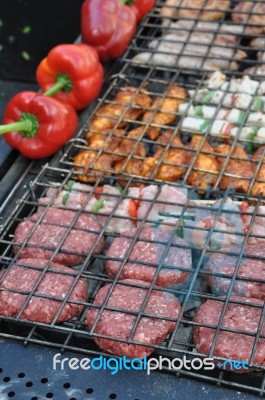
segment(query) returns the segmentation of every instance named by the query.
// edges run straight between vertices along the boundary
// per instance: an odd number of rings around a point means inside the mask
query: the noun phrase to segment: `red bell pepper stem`
[[[16,122],[4,125],[0,125],[0,135],[10,132],[11,132],[15,131],[20,132],[21,136],[29,138],[35,136],[37,131],[39,127],[39,124],[37,119],[33,114],[25,113],[23,114],[22,114],[18,122]]]
[[[51,97],[44,96],[38,93],[30,91],[23,91],[16,94],[9,102],[6,107],[3,120],[3,125],[0,126],[0,133],[5,133],[3,137],[6,142],[12,147],[18,150],[25,156],[34,159],[44,158],[52,155],[57,151],[72,137],[76,130],[78,123],[78,119],[77,114],[71,105],[62,103]]]
[[[45,92],[43,94],[47,96],[53,96],[58,92],[61,90],[62,90],[67,93],[71,91],[73,87],[73,84],[71,80],[66,74],[60,73],[59,73],[56,78],[56,83]]]

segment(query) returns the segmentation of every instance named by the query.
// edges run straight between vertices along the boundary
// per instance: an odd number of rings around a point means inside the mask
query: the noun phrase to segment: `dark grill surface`
[[[167,99],[167,90],[175,84],[186,90],[188,104],[203,105],[188,94],[188,90],[195,90],[195,94],[206,85],[209,72],[202,67],[198,70],[174,66],[139,64],[132,59],[137,53],[149,50],[148,44],[153,38],[161,42],[161,18],[158,14],[164,2],[158,1],[155,9],[142,23],[134,40],[123,58],[115,63],[112,76],[106,80],[102,96],[97,103],[84,112],[80,117],[79,129],[75,138],[59,153],[47,163],[31,163],[6,197],[3,193],[0,211],[1,223],[0,235],[1,263],[4,269],[20,255],[13,253],[14,233],[19,223],[37,211],[40,198],[47,196],[48,189],[53,188],[53,193],[41,209],[41,217],[35,225],[36,230],[49,207],[69,208],[68,199],[73,193],[80,194],[85,188],[75,187],[69,190],[69,183],[81,181],[88,184],[86,195],[76,211],[76,219],[81,212],[87,212],[98,217],[100,212],[86,208],[93,196],[110,196],[115,205],[105,214],[106,218],[94,249],[101,237],[105,238],[105,249],[98,255],[87,254],[84,262],[75,268],[78,272],[76,279],[82,277],[89,281],[89,297],[80,316],[60,325],[55,321],[63,307],[69,299],[69,289],[58,312],[51,324],[32,322],[20,319],[22,314],[36,290],[36,286],[29,294],[18,316],[0,318],[1,337],[92,355],[108,354],[101,351],[94,342],[92,338],[118,339],[97,333],[97,325],[103,313],[107,311],[118,311],[109,306],[106,299],[100,307],[93,304],[97,291],[106,284],[112,284],[110,295],[116,287],[133,245],[140,236],[137,232],[115,278],[111,279],[107,274],[103,264],[107,261],[106,251],[119,232],[109,231],[109,224],[114,216],[125,223],[130,219],[133,225],[141,228],[147,224],[170,231],[170,242],[165,244],[162,259],[156,266],[156,272],[148,288],[145,302],[137,313],[125,310],[121,312],[136,316],[129,338],[117,341],[154,348],[153,357],[161,355],[172,358],[185,356],[190,359],[199,356],[212,356],[218,361],[225,359],[215,355],[215,346],[221,332],[232,332],[253,337],[253,349],[249,363],[256,371],[244,375],[218,369],[211,371],[193,371],[183,368],[179,375],[261,395],[265,393],[264,366],[255,364],[254,358],[258,343],[265,340],[263,327],[265,310],[263,297],[263,305],[251,303],[251,308],[260,310],[260,320],[256,331],[246,333],[241,330],[224,327],[222,323],[228,306],[232,303],[244,305],[244,299],[232,299],[236,284],[250,281],[265,286],[264,278],[248,278],[237,274],[242,260],[265,260],[262,256],[248,256],[244,250],[249,239],[258,247],[263,247],[264,235],[253,230],[257,217],[262,217],[263,196],[253,189],[256,183],[265,184],[262,178],[264,149],[255,160],[252,155],[260,148],[262,143],[253,142],[253,138],[241,138],[240,133],[244,126],[243,121],[238,124],[238,133],[233,137],[222,135],[214,136],[210,133],[214,118],[207,118],[207,129],[201,132],[203,139],[195,149],[190,144],[196,133],[181,129],[182,123],[187,114],[180,114],[179,110],[163,112],[174,117],[170,124],[151,123]],[[192,330],[200,325],[193,318],[200,304],[218,297],[208,284],[209,273],[205,268],[209,255],[230,254],[236,257],[236,265],[232,274],[225,276],[229,282],[226,296],[222,297],[223,308],[219,322],[214,328],[215,336],[209,354],[197,353],[193,340]],[[163,343],[154,345],[134,340],[134,334],[142,317],[150,318],[143,308],[154,288],[174,294],[181,303],[182,308],[173,331]],[[187,282],[181,286],[163,288],[155,287],[155,280],[160,272],[175,233],[187,240],[186,247],[192,250],[192,264]],[[149,204],[143,219],[116,215],[131,187],[141,188],[149,185],[157,185],[157,190],[151,200],[145,200]],[[102,106],[109,104],[123,106],[118,116],[106,115],[106,119],[114,121],[110,132],[104,134],[105,147],[97,148],[86,141],[87,132],[102,135],[102,130],[90,130],[90,125]],[[251,39],[249,33],[239,34],[234,50],[245,50],[248,56],[240,63],[237,73],[225,70],[227,80],[242,77],[242,72],[247,66],[256,65],[256,53],[249,46]],[[124,139],[129,138],[133,144],[127,154],[106,147],[114,139],[121,139],[115,129],[122,127]],[[171,202],[170,197],[159,201],[159,196],[166,184],[187,194],[185,202]],[[160,166],[184,168],[178,180],[172,182],[157,177]],[[150,161],[148,173],[137,173],[137,169],[126,169],[131,160],[146,160]],[[135,102],[138,94],[142,94],[145,89],[157,106],[144,108]],[[223,155],[222,165],[212,170],[217,161],[214,149],[219,144],[230,145],[227,155]],[[175,206],[177,211],[158,215],[159,219],[155,220],[149,216],[154,205],[161,205],[165,208]],[[85,314],[91,308],[98,308],[99,314],[91,330],[85,325]],[[181,150],[186,164],[167,161],[166,156],[170,149]],[[114,100],[117,94],[125,91],[128,85],[137,88],[127,103]],[[93,155],[93,162],[88,165],[76,163],[75,158],[80,151],[85,151]],[[113,196],[101,189],[102,184],[108,184],[119,188],[119,193]],[[144,130],[137,139],[128,137],[128,131],[141,126]],[[221,184],[224,177],[232,177],[235,181],[244,180],[244,185]],[[66,233],[59,246],[53,251],[52,256],[42,274],[44,275],[53,259],[61,249]],[[146,134],[151,126],[159,129],[158,138],[152,139]],[[210,226],[198,226],[197,222],[206,216],[212,217]],[[146,156],[134,155],[138,144],[144,145]],[[247,157],[234,155],[234,150],[238,146],[245,150]],[[170,139],[165,143],[159,143],[159,139],[166,132],[170,132]],[[121,169],[115,168],[114,156],[124,163]],[[232,7],[222,17],[230,24]],[[127,111],[138,110],[136,119],[129,118]],[[242,174],[242,163],[246,163],[251,174]],[[151,117],[146,121],[141,120],[145,111],[151,111]],[[96,165],[103,155],[109,160],[107,164]],[[231,239],[231,245],[227,250],[224,246],[226,238]],[[252,113],[250,104],[244,111],[247,117]],[[179,146],[172,143],[177,136],[181,139]],[[196,239],[197,235],[204,240],[203,247]],[[32,234],[31,232],[21,247],[26,246]],[[243,218],[249,218],[248,223],[242,228]],[[211,272],[212,277],[224,276],[217,272]],[[63,200],[58,204],[58,197],[63,192]],[[252,206],[251,211],[246,211],[246,203]],[[131,196],[131,200],[143,200],[137,196]],[[215,115],[224,105],[219,103]],[[191,174],[195,172],[196,180],[191,180]],[[156,154],[158,144],[163,150]],[[228,206],[231,199],[236,207]],[[229,84],[224,91],[229,94]],[[178,20],[174,15],[170,22]],[[240,244],[239,248],[233,247],[235,243]],[[214,30],[213,37],[220,31]],[[234,55],[228,61],[235,61]],[[207,141],[210,147],[203,147]],[[236,163],[227,168],[232,161]],[[177,269],[184,270],[180,264]],[[74,221],[68,228],[69,233]],[[167,23],[163,29],[169,29]],[[165,366],[165,372],[171,373]],[[195,31],[190,29],[189,34]]]

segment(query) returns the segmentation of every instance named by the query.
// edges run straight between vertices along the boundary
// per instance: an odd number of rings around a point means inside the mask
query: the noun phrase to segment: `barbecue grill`
[[[155,280],[161,270],[171,242],[165,245],[165,250],[148,290],[145,302],[137,313],[122,311],[130,315],[135,315],[135,321],[130,336],[127,340],[99,334],[96,329],[101,315],[106,311],[117,311],[109,306],[106,299],[100,307],[93,304],[96,295],[100,288],[111,283],[111,294],[117,286],[124,265],[130,254],[129,249],[115,278],[111,280],[104,268],[104,263],[108,258],[105,251],[118,234],[108,231],[108,225],[132,186],[139,187],[157,185],[155,198],[147,200],[148,210],[144,218],[121,217],[141,226],[155,223],[149,215],[154,205],[173,206],[169,199],[161,201],[159,195],[164,184],[187,190],[188,196],[185,203],[175,204],[180,211],[177,217],[159,223],[172,230],[171,241],[175,232],[191,238],[194,229],[206,236],[204,247],[200,248],[192,241],[186,243],[192,252],[192,267],[188,270],[189,278],[185,285],[166,288],[155,288],[174,294],[181,303],[182,308],[173,331],[162,344],[144,344],[153,349],[152,357],[164,356],[172,359],[185,356],[189,359],[207,356],[197,352],[193,340],[192,329],[200,324],[194,322],[194,315],[200,304],[216,296],[207,283],[208,272],[204,267],[210,254],[225,254],[224,249],[211,247],[216,234],[226,235],[228,231],[217,228],[218,217],[239,219],[243,211],[226,208],[226,201],[231,199],[238,204],[250,203],[253,207],[252,213],[244,212],[251,220],[244,234],[235,228],[231,234],[242,243],[239,251],[229,251],[238,259],[233,274],[228,276],[230,284],[226,296],[222,298],[223,309],[219,323],[215,327],[215,337],[208,356],[215,358],[217,362],[226,360],[214,354],[214,347],[221,331],[244,333],[240,330],[223,327],[222,322],[229,302],[244,304],[243,300],[231,300],[236,281],[244,282],[250,279],[238,275],[241,260],[247,258],[245,247],[248,239],[261,240],[263,235],[253,234],[252,229],[265,197],[252,195],[252,188],[257,180],[262,182],[258,175],[263,163],[263,156],[257,161],[251,159],[253,153],[260,145],[248,139],[241,139],[240,132],[234,137],[225,139],[231,146],[229,152],[224,158],[223,166],[218,173],[197,166],[196,162],[201,154],[215,156],[215,152],[203,150],[204,141],[208,141],[213,147],[223,142],[224,138],[212,137],[209,127],[203,135],[203,140],[197,149],[187,149],[193,132],[181,132],[185,151],[192,152],[192,160],[179,180],[172,182],[155,178],[160,165],[172,165],[164,160],[164,156],[170,147],[178,149],[172,142],[180,129],[184,116],[174,111],[174,122],[166,126],[155,124],[162,131],[172,131],[171,143],[162,144],[163,150],[150,176],[143,176],[126,172],[126,162],[123,170],[98,168],[95,163],[103,153],[111,156],[118,154],[104,148],[94,150],[96,157],[84,174],[93,181],[92,190],[86,193],[85,202],[76,212],[76,217],[85,210],[86,205],[102,184],[123,188],[115,198],[115,207],[106,217],[97,241],[105,236],[106,247],[104,252],[97,255],[87,254],[85,261],[76,268],[78,278],[82,277],[89,281],[89,299],[84,304],[84,311],[80,316],[62,324],[55,323],[60,311],[69,299],[69,289],[52,323],[48,324],[23,320],[21,315],[28,302],[16,317],[1,317],[0,326],[5,366],[0,370],[7,387],[2,390],[6,398],[15,397],[17,392],[8,388],[9,379],[13,372],[6,360],[17,362],[14,350],[30,363],[21,365],[19,360],[15,371],[14,382],[20,393],[22,384],[28,388],[42,386],[38,393],[43,393],[44,398],[58,398],[65,390],[65,398],[80,399],[86,398],[135,399],[154,396],[153,376],[160,380],[161,385],[168,385],[168,395],[175,396],[176,384],[180,384],[181,392],[188,383],[194,393],[200,393],[200,398],[209,397],[208,389],[212,395],[239,397],[238,391],[245,392],[240,398],[252,394],[265,396],[265,382],[264,367],[255,364],[254,357],[259,341],[265,340],[262,330],[265,307],[252,303],[251,307],[260,309],[260,321],[256,332],[246,334],[253,338],[253,349],[249,364],[256,371],[242,375],[216,368],[212,371],[191,371],[185,368],[175,372],[164,366],[162,374],[153,374],[151,382],[140,373],[131,375],[140,384],[146,385],[146,392],[140,392],[124,372],[113,381],[106,373],[92,375],[82,372],[75,373],[75,378],[58,373],[61,391],[54,389],[54,375],[48,372],[52,365],[52,351],[65,353],[65,356],[111,357],[95,344],[93,338],[109,339],[137,345],[143,344],[134,340],[134,335],[141,317],[151,318],[143,309],[155,285]],[[142,22],[133,41],[123,57],[107,68],[104,87],[99,100],[80,114],[78,131],[74,139],[65,146],[63,150],[50,159],[31,163],[19,156],[0,182],[1,188],[0,219],[1,227],[0,231],[1,265],[6,268],[18,256],[13,254],[14,233],[18,224],[36,212],[39,206],[39,199],[46,196],[48,189],[53,188],[54,192],[47,205],[40,210],[42,216],[54,205],[59,192],[67,190],[69,181],[77,182],[82,172],[77,168],[73,158],[79,151],[92,149],[85,138],[92,120],[104,104],[116,104],[115,95],[129,85],[137,88],[135,95],[146,89],[149,95],[160,100],[156,109],[151,110],[155,116],[166,97],[166,89],[175,84],[187,90],[198,90],[206,85],[210,73],[202,67],[208,55],[203,56],[201,71],[135,62],[134,56],[142,51],[157,52],[157,48],[150,50],[148,44],[156,38],[158,47],[165,30],[170,29],[168,24],[162,25],[160,11],[165,2],[158,1],[154,10]],[[128,119],[126,113],[132,106],[134,96],[131,103],[126,104],[122,113],[115,121],[114,130],[124,121],[128,131],[138,127],[143,127],[143,134],[137,139],[132,139],[134,144],[126,159],[127,163],[136,157],[133,152],[139,142],[143,144],[148,156],[152,157],[158,142],[147,137],[146,132],[152,124],[152,119],[146,122]],[[255,59],[257,52],[250,48],[250,36],[242,33],[233,49],[246,51],[247,57],[240,64],[238,71],[224,71],[229,80],[235,76],[241,79],[244,68],[261,63]],[[233,156],[233,151],[238,144],[245,148],[254,171],[253,176],[249,177],[225,171],[229,161],[241,159]],[[205,190],[190,184],[188,178],[192,171],[216,175],[214,183]],[[187,218],[187,213],[203,215],[209,211],[209,203],[212,207],[213,225],[209,228],[194,227]],[[221,191],[220,182],[224,176],[250,181],[246,193],[235,191],[233,186]],[[39,357],[39,375],[45,367],[41,383],[32,381],[32,357]],[[97,308],[100,313],[90,331],[85,324],[86,310]],[[231,24],[232,7],[225,14],[214,33],[214,37],[219,34],[222,21]],[[101,375],[106,385],[103,390],[93,385]],[[113,130],[106,136],[106,144],[117,136]],[[80,391],[69,391],[73,385],[70,379],[75,379],[75,385]],[[253,282],[265,284],[264,280],[255,278]],[[15,341],[25,343],[27,347],[19,347]],[[30,234],[21,246],[25,247],[30,239]],[[194,28],[186,30],[190,34],[196,32]],[[188,103],[193,104],[193,98],[187,98]],[[42,358],[46,357],[49,364],[43,363]],[[251,256],[254,261],[264,258]],[[61,242],[52,257],[60,250]],[[50,381],[52,390],[45,386]],[[33,289],[27,301],[35,294]],[[35,230],[41,222],[41,218],[36,224]],[[171,22],[178,20],[174,15]],[[228,62],[235,61],[234,55]],[[31,399],[37,399],[33,392]],[[163,393],[165,400],[170,397]],[[252,112],[249,107],[245,113]],[[138,239],[137,234],[132,243]],[[213,276],[221,276],[215,272]],[[27,395],[21,394],[20,399]],[[96,211],[89,212],[96,215]]]

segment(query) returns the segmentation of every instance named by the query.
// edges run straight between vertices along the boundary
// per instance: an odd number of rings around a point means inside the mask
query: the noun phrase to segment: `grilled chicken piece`
[[[106,152],[106,154],[102,154],[99,159],[95,164],[95,168],[98,168],[101,163],[106,166],[111,165],[115,162],[121,161],[130,154],[136,155],[142,157],[146,157],[146,151],[145,147],[143,143],[136,143],[138,139],[142,137],[144,127],[139,127],[129,132],[126,137],[126,131],[121,129],[94,134],[95,133],[89,133],[87,136],[88,141],[91,149],[101,149]],[[88,163],[90,165],[94,159],[94,154],[98,154],[87,150],[89,151],[84,151],[78,154],[75,159],[77,159],[79,164],[84,164]],[[86,177],[83,181],[87,182]],[[113,136],[113,132],[116,136]],[[102,168],[107,169],[109,168]]]
[[[186,98],[186,93],[185,89],[180,87],[176,85],[172,85],[167,89],[165,98],[159,97],[156,98],[153,103],[150,111],[146,111],[143,116],[142,121],[146,123],[150,123],[150,127],[147,129],[146,134],[151,140],[155,140],[159,135],[161,128],[159,127],[155,127],[156,124],[161,125],[169,125],[175,120],[178,109],[179,104],[185,102]]]
[[[202,20],[209,21],[214,21],[219,20],[223,18],[225,13],[230,5],[230,0],[166,0],[165,6],[162,7],[160,14],[163,18],[170,18],[176,16],[182,18],[189,18]]]
[[[136,88],[131,86],[126,86],[125,89],[118,92],[115,98],[117,102],[121,103],[125,105],[138,106],[139,108],[138,112],[140,111],[142,112],[141,108],[144,109],[150,107],[152,103],[152,100],[148,93],[149,92],[141,88],[140,90]]]
[[[89,144],[90,148],[93,149],[101,149],[107,153],[109,155],[111,155],[113,161],[119,161],[123,159],[123,158],[124,157],[119,154],[120,153],[119,148],[122,142],[122,137],[126,136],[126,131],[124,130],[119,129],[111,131],[106,131],[101,133],[93,134],[88,134]]]
[[[98,152],[89,150],[83,150],[74,157],[75,171],[78,172],[77,179],[82,182],[89,183],[95,183],[100,175],[104,172],[100,171],[95,172],[96,169],[107,171],[109,175],[110,171],[115,160],[112,155],[104,154],[98,156]]]
[[[196,41],[196,38],[200,37],[201,41],[197,43],[206,44],[213,44],[228,45],[232,46],[240,41],[240,36],[244,31],[244,26],[226,23],[222,23],[210,21],[196,20],[179,19],[175,22],[171,22],[164,24],[166,26],[165,33],[170,34],[172,33],[178,36],[182,37],[188,33],[185,42],[189,41],[190,43]]]
[[[191,149],[196,150],[201,149],[198,155],[194,152],[190,152],[187,158],[187,163],[188,165],[193,163],[195,156],[195,161],[193,165],[192,169],[187,178],[187,183],[191,185],[199,188],[203,191],[214,185],[217,179],[219,168],[217,161],[214,155],[208,154],[203,153],[206,152],[214,152],[212,147],[206,140],[201,147],[201,141],[203,140],[203,136],[199,135],[194,135],[188,147]],[[196,170],[201,169],[202,171]]]
[[[88,144],[91,148],[98,149],[104,148],[107,145],[112,146],[110,145],[115,146],[115,144],[119,145],[122,139],[121,138],[125,136],[126,136],[126,131],[122,129],[114,129],[116,130],[111,130],[98,133],[93,133],[89,132],[86,136],[86,141],[87,139]]]
[[[166,145],[164,146],[157,146],[154,156],[157,159],[161,159],[161,163],[156,174],[156,178],[161,180],[168,181],[176,181],[182,176],[183,176],[186,170],[185,165],[186,167],[187,152],[184,147],[180,139],[178,134],[172,139],[173,132],[167,131],[158,138],[157,142]],[[169,143],[171,143],[168,149],[165,146]]]
[[[174,16],[176,12],[176,7],[175,9],[178,0],[166,0],[165,4],[166,5],[162,7],[160,11],[160,15],[161,17],[166,19],[170,19]]]
[[[116,124],[123,114],[125,110],[125,106],[118,104],[117,104],[110,103],[103,106],[96,111],[96,115],[92,118],[92,121],[90,126],[90,130],[98,131],[102,131],[109,130],[115,127]],[[118,129],[123,127],[128,123],[122,120],[121,120],[118,125]]]
[[[256,177],[256,180],[251,190],[251,194],[254,196],[257,196],[262,193],[265,195],[265,146],[261,146],[254,154],[253,159],[255,161],[260,161],[261,156],[263,160],[261,165],[260,166],[258,173]],[[253,163],[253,170],[252,177],[254,173],[256,168],[257,168],[257,164]],[[262,182],[257,182],[260,181]]]
[[[239,67],[239,63],[230,59],[226,59],[221,57],[209,57],[205,58],[197,54],[189,54],[180,56],[173,53],[168,48],[167,53],[158,53],[144,52],[140,53],[133,57],[133,61],[138,64],[159,65],[157,66],[175,67],[182,68],[190,70],[197,69],[201,69],[209,71],[219,71],[220,69],[225,70],[236,71]],[[242,53],[236,53],[236,57]]]
[[[197,32],[190,34],[190,30],[186,32],[177,32],[164,35],[162,38],[151,41],[148,45],[152,52],[145,52],[137,54],[133,59],[135,63],[145,63],[153,65],[159,65],[176,66],[190,69],[195,67],[207,69],[222,70],[228,69],[233,70],[237,69],[239,65],[237,61],[241,60],[247,57],[247,53],[242,50],[235,47],[233,43],[225,43],[225,37],[219,36],[219,43],[216,37],[214,41],[206,42],[215,34],[204,32],[201,33]]]
[[[260,50],[264,50],[265,46],[265,38],[263,37],[258,37],[254,39],[250,42],[250,45],[252,48]]]
[[[236,146],[233,150],[229,158],[230,158],[224,170],[223,175],[220,182],[220,187],[224,190],[228,189],[232,189],[237,191],[246,193],[248,191],[250,183],[250,179],[243,179],[246,178],[250,178],[253,176],[253,172],[252,163],[248,160],[248,156],[244,149],[238,146]],[[219,154],[221,156],[217,156],[217,160],[220,170],[221,170],[224,164],[231,149],[231,145],[227,144],[221,144],[214,148],[214,152],[218,155]],[[233,176],[226,176],[226,174],[230,174]]]
[[[97,110],[96,115],[92,119],[90,127],[90,130],[101,131],[113,129],[118,124],[118,128],[121,128],[128,125],[129,121],[124,120],[126,119],[131,120],[135,120],[143,113],[144,109],[150,107],[152,103],[152,99],[151,98],[146,91],[142,89],[140,90],[134,87],[129,86],[124,89],[118,92],[114,99],[115,103],[110,103],[103,106]],[[119,123],[118,122],[119,120],[121,117],[121,121]]]
[[[119,162],[116,162],[114,166],[114,171],[122,173],[120,174],[133,175],[139,177],[145,177],[150,178],[152,175],[154,170],[157,163],[157,160],[153,157],[148,157],[144,159],[140,159],[132,158],[132,159]],[[118,183],[122,186],[127,183],[122,181]]]
[[[143,143],[137,143],[137,140],[140,140],[143,134],[144,128],[145,127],[138,127],[129,132],[127,136],[123,139],[122,140],[117,150],[118,153],[126,156],[130,154],[137,155],[141,157],[145,157],[146,155],[146,149]]]
[[[245,69],[243,73],[251,76],[251,78],[253,78],[257,80],[264,80],[265,72],[265,64],[261,64],[259,65],[258,65]]]
[[[245,29],[245,33],[249,35],[257,35],[265,33],[264,22],[265,6],[264,1],[249,1],[243,0],[236,4],[233,10],[232,15],[232,19],[235,23],[244,25]]]

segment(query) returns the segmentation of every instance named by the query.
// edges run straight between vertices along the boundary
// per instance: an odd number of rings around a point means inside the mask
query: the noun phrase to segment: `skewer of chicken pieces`
[[[147,157],[144,159],[133,158],[116,163],[114,167],[117,171],[131,175],[156,179],[164,181],[176,181],[185,173],[186,159],[186,152],[178,134],[175,134],[171,131],[166,131],[159,137],[157,141],[160,145],[157,145],[153,156]],[[120,186],[124,185],[124,182],[120,181]]]
[[[177,133],[171,143],[172,143],[167,151],[159,146],[156,149],[155,155],[158,159],[162,157],[162,162],[158,170],[156,177],[158,179],[170,181],[175,181],[187,173],[185,180],[188,184],[197,187],[200,191],[204,191],[216,182],[219,170],[218,164],[212,146],[200,135],[194,135],[188,145],[184,146],[178,133]],[[165,144],[170,142],[170,134],[172,137],[172,132],[167,131],[157,141]],[[191,168],[189,172],[189,168],[191,164]]]
[[[168,131],[164,132],[158,139],[156,148],[153,156],[147,157],[145,147],[139,142],[138,147],[134,154],[140,157],[122,158],[121,151],[130,155],[132,148],[129,137],[134,139],[143,133],[143,128],[136,128],[128,134],[127,138],[121,140],[120,149],[116,157],[114,165],[114,171],[132,176],[150,178],[166,181],[174,182],[181,178],[188,169],[189,164],[193,164],[192,168],[187,177],[187,183],[196,187],[203,191],[210,187],[216,182],[218,174],[218,163],[214,154],[214,150],[206,140],[201,146],[202,135],[197,135],[193,136],[189,145],[185,147],[180,138],[179,134]],[[102,170],[109,165],[106,159],[107,153],[101,156],[101,160],[97,162],[97,167],[100,168],[100,161]],[[86,176],[86,182],[92,182],[91,176]],[[122,187],[125,181],[118,181]],[[82,159],[86,161],[84,154]]]
[[[178,133],[174,133],[171,131],[166,131],[159,137],[157,141],[161,146],[156,146],[156,149],[154,155],[160,166],[157,168],[156,179],[167,181],[176,181],[183,176],[186,170],[187,162],[186,164],[187,157],[187,153],[182,142]]]
[[[194,135],[191,140],[188,147],[194,151],[189,152],[187,159],[187,164],[191,165],[191,169],[188,175],[187,179],[187,183],[198,188],[202,192],[214,185],[217,180],[219,172],[219,166],[215,156],[214,155],[214,149],[205,138],[204,136],[200,135]]]
[[[220,144],[214,148],[214,151],[217,155],[217,161],[220,168],[221,175],[221,179],[219,183],[221,189],[226,190],[228,187],[236,191],[247,193],[249,189],[251,179],[253,176],[253,164],[249,161],[248,156],[244,149],[238,145],[233,148],[230,144],[223,143],[225,144]]]
[[[140,177],[152,178],[164,181],[176,181],[186,174],[184,181],[204,191],[211,186],[220,186],[222,190],[230,189],[256,196],[261,193],[265,193],[265,163],[260,166],[254,184],[250,187],[258,162],[262,156],[265,162],[265,146],[256,151],[252,162],[243,148],[239,146],[232,146],[226,143],[217,146],[213,148],[201,134],[193,136],[188,146],[184,146],[178,134],[167,131],[160,135],[162,125],[174,123],[179,104],[185,102],[186,94],[183,88],[172,85],[167,91],[163,100],[156,98],[153,102],[147,91],[128,87],[117,93],[115,100],[122,104],[109,104],[102,107],[93,118],[90,126],[90,130],[86,137],[90,149],[83,150],[74,157],[75,170],[80,173],[77,177],[80,181],[93,184],[101,173],[94,170],[107,171],[114,171]],[[157,139],[157,145],[153,156],[146,157],[146,149],[141,140],[145,134],[152,140]],[[142,116],[142,122],[153,121],[147,127],[141,126],[128,132],[124,128],[129,125],[131,120],[136,120]],[[156,110],[160,103],[160,110]],[[118,121],[118,129],[115,129]],[[123,114],[127,117],[121,118]]]
[[[184,179],[189,185],[194,186],[202,192],[213,186],[218,186],[223,190],[230,189],[237,192],[246,193],[256,196],[260,194],[265,194],[265,146],[260,147],[253,155],[253,161],[250,160],[248,155],[244,149],[239,146],[235,146],[225,143],[212,147],[206,139],[201,135],[194,135],[188,145],[185,148],[177,134],[171,143],[170,148],[166,151],[158,147],[155,154],[159,159],[164,151],[163,160],[166,165],[160,165],[156,178],[167,181],[176,181],[184,175],[191,165],[190,171]],[[165,144],[170,142],[170,138],[171,132],[166,132],[157,140]],[[252,183],[253,177],[255,177],[255,183]],[[258,173],[254,174],[258,167]],[[193,149],[192,153],[189,149]],[[219,183],[219,176],[221,178]]]
[[[79,152],[74,158],[75,170],[81,173],[76,176],[79,181],[87,183],[95,183],[101,171],[110,171],[114,163],[122,159],[119,149],[121,145],[121,151],[125,151],[126,143],[128,147],[128,142],[124,143],[123,140],[126,136],[126,132],[123,128],[143,114],[144,110],[151,106],[152,100],[147,91],[143,89],[139,90],[131,86],[127,86],[115,95],[114,103],[109,103],[98,109],[92,119],[86,139],[88,143],[89,149],[85,149]],[[135,154],[140,155],[145,154],[144,146],[136,146]],[[100,170],[96,174],[95,170]]]
[[[172,142],[167,152],[164,148],[157,146],[155,156],[158,160],[162,155],[163,158],[155,178],[167,181],[176,181],[184,175],[191,164],[191,170],[187,174],[184,179],[189,185],[194,186],[203,192],[212,186],[218,186],[223,190],[230,189],[237,192],[246,193],[256,196],[260,194],[265,194],[265,146],[260,147],[253,155],[253,161],[251,161],[245,150],[239,146],[235,146],[225,143],[212,147],[203,135],[194,135],[187,146],[184,146],[178,134],[172,139],[172,132],[168,131],[161,135],[156,141],[165,144]],[[255,176],[255,183],[251,182]],[[254,175],[258,167],[258,172]],[[218,180],[221,175],[220,183]]]
[[[149,124],[146,134],[151,140],[156,140],[160,133],[162,127],[172,124],[176,118],[176,114],[178,110],[179,105],[185,102],[187,97],[186,90],[174,84],[169,87],[165,93],[165,98],[158,97],[155,99],[150,109],[143,114],[142,120],[144,123]]]
[[[143,89],[139,90],[132,86],[128,86],[123,89],[119,91],[116,95],[113,103],[109,103],[99,108],[96,112],[92,119],[90,126],[90,131],[103,131],[110,130],[114,128],[122,128],[129,124],[130,121],[136,120],[143,112],[143,110],[151,106],[152,100],[147,91]]]
[[[97,178],[101,173],[103,171],[109,171],[109,173],[116,169],[115,165],[123,162],[123,160],[130,154],[143,158],[146,156],[146,150],[143,143],[138,143],[138,139],[142,136],[144,127],[140,127],[131,131],[126,135],[126,131],[122,129],[116,129],[112,131],[105,131],[101,133],[90,133],[86,136],[89,137],[89,143],[90,149],[85,149],[78,153],[74,158],[75,170],[80,173],[76,178],[82,182],[89,183],[96,183]],[[142,163],[146,159],[136,159]],[[99,172],[95,172],[95,170],[99,170]],[[100,153],[102,149],[104,152]]]
[[[142,89],[140,91],[136,88],[129,86],[118,92],[115,98],[115,103],[110,103],[100,108],[92,119],[88,134],[86,136],[89,148],[78,153],[74,158],[75,170],[80,173],[77,177],[80,181],[88,183],[95,182],[99,174],[95,173],[91,174],[91,170],[111,170],[114,166],[114,170],[135,175],[133,172],[137,172],[137,176],[150,177],[154,169],[157,162],[156,157],[146,157],[146,151],[144,146],[140,141],[144,134],[151,139],[154,140],[158,137],[162,127],[167,124],[171,124],[175,119],[179,104],[186,102],[186,90],[176,85],[171,85],[167,90],[164,97],[158,97],[153,101],[146,90]],[[148,125],[146,129],[142,126],[131,131],[127,134],[122,128],[126,128],[130,123],[138,119],[142,114],[142,122]],[[96,150],[100,150],[100,155]],[[128,155],[132,157],[128,160]]]
[[[254,196],[258,196],[258,195],[263,193],[265,196],[265,146],[261,146],[254,154],[253,159],[256,162],[260,162],[261,159],[261,163],[259,167],[258,172],[256,176],[255,181],[251,190],[251,194]],[[254,166],[254,170],[255,169],[259,166],[255,162]]]
[[[249,194],[253,196],[257,196],[261,194],[265,195],[265,146],[260,147],[253,155],[252,160],[249,157],[245,150],[239,146],[235,146],[233,150],[231,145],[226,144],[222,144],[214,148],[215,153],[220,154],[217,158],[221,170],[224,165],[227,155],[228,161],[224,169],[223,173],[228,175],[222,175],[220,183],[220,187],[225,190],[229,188],[236,191]]]
[[[139,154],[139,158],[122,159],[122,155],[118,154],[114,166],[115,171],[124,173],[135,176],[141,177],[154,178],[160,180],[173,182],[183,177],[188,170],[190,165],[192,165],[191,170],[185,178],[185,182],[190,185],[198,188],[202,192],[215,185],[219,186],[223,190],[230,189],[237,192],[246,193],[256,196],[265,192],[265,146],[260,147],[253,155],[253,162],[249,159],[248,155],[242,147],[238,146],[233,147],[229,144],[220,144],[214,148],[204,139],[202,135],[194,135],[188,145],[184,146],[177,132],[174,136],[172,131],[166,131],[158,138],[154,156],[149,157],[145,157],[146,153],[144,145],[139,143],[139,147],[135,154]],[[103,154],[97,163],[97,167],[106,170],[112,167],[110,164],[110,158],[108,154]],[[127,137],[121,141],[124,153],[131,153],[130,139]],[[141,134],[141,128],[137,128],[129,133],[129,137],[136,137]],[[86,152],[88,158],[88,164],[96,158],[96,153],[91,150],[90,153]],[[251,183],[254,176],[257,165],[262,157],[262,162],[260,166],[253,185],[251,188]],[[94,182],[94,177],[86,176],[86,182]],[[82,156],[85,165],[86,157]],[[120,185],[123,186],[124,182],[120,180]],[[220,183],[217,179],[221,176]]]

